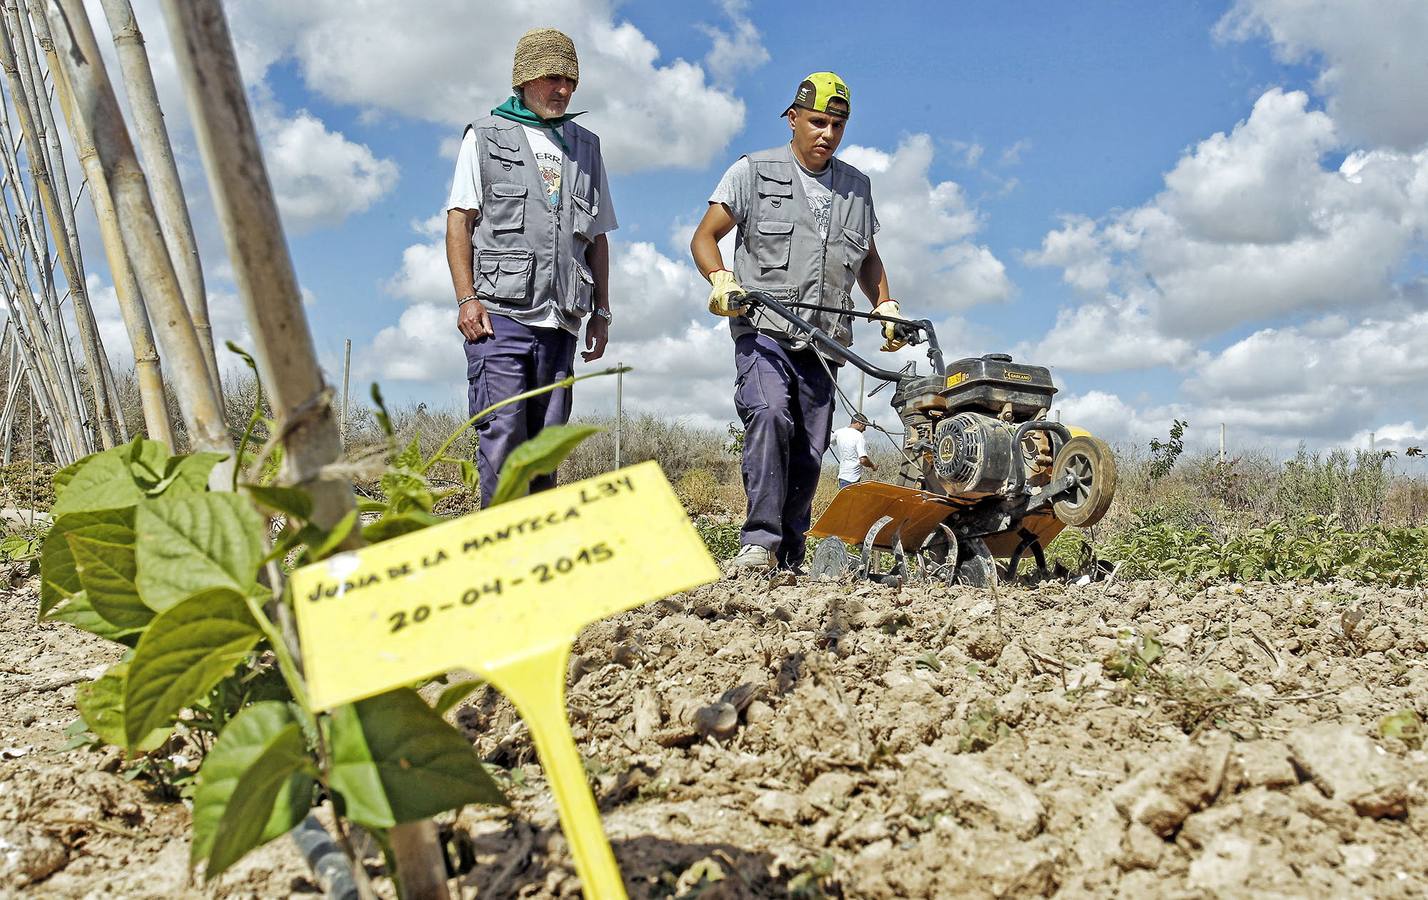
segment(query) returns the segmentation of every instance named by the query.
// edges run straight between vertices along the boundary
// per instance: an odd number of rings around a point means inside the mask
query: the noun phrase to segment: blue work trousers
[[[490,315],[495,334],[464,342],[467,364],[469,416],[509,397],[566,378],[572,374],[576,336],[560,328],[533,328],[501,315]],[[490,504],[502,464],[517,446],[539,433],[545,426],[568,423],[571,411],[571,390],[566,387],[503,407],[474,426],[478,439],[478,462],[482,508]],[[555,486],[555,473],[531,479],[532,493]]]
[[[781,566],[790,567],[802,564],[811,517],[811,508],[821,471],[821,460],[830,439],[835,383],[813,349],[792,350],[773,337],[759,333],[739,335],[735,343],[736,378],[734,403],[745,429],[741,470],[747,497],[747,515],[741,534],[741,544],[754,544],[770,549]]]

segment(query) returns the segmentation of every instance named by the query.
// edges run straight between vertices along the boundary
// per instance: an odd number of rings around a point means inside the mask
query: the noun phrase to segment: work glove
[[[905,346],[907,341],[895,336],[896,323],[884,321],[881,324],[886,343],[880,348],[882,352],[893,352]],[[901,314],[898,302],[892,299],[888,299],[876,305],[874,314],[906,321]]]
[[[737,283],[732,272],[724,269],[719,269],[710,273],[711,291],[708,304],[709,311],[717,316],[732,317],[740,315],[747,310],[748,304],[742,301],[747,292]]]

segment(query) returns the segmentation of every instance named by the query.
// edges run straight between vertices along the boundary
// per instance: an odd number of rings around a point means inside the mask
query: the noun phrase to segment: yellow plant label
[[[315,709],[325,709],[459,668],[487,677],[502,666],[552,647],[570,644],[584,625],[718,578],[719,571],[656,463],[649,462],[531,496],[298,569],[290,579],[311,701]]]
[[[596,620],[717,579],[720,573],[657,464],[649,462],[532,496],[302,568],[290,578],[312,706],[322,710],[458,668],[479,674],[507,696],[528,724],[587,898],[621,900],[627,895],[566,719],[564,690],[569,649],[580,629]]]

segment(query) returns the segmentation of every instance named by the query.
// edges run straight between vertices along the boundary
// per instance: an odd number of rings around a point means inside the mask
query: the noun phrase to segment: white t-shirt
[[[480,162],[474,130],[467,129],[458,154],[453,181],[446,205],[446,210],[463,209],[480,211],[482,194]],[[564,153],[548,130],[522,125],[546,188],[547,201],[553,209],[559,209],[562,201],[562,177]],[[611,232],[618,227],[609,194],[606,173],[601,159],[597,179],[597,187],[601,201],[592,230],[592,237]],[[532,323],[531,327],[562,327],[558,315],[553,308],[541,321]],[[561,128],[568,130],[568,123]]]
[[[868,455],[867,445],[864,433],[850,426],[846,426],[833,432],[833,448],[839,467],[838,476],[841,481],[859,481],[863,473],[861,458]]]

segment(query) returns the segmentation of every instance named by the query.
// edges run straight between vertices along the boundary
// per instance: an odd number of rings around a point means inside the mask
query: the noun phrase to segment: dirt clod
[[[1399,817],[1406,813],[1408,795],[1406,779],[1400,765],[1381,748],[1351,727],[1326,723],[1299,729],[1289,736],[1288,742],[1294,761],[1328,797],[1347,802],[1360,814],[1374,818]]]

